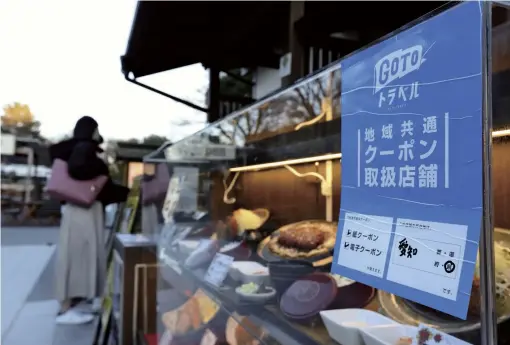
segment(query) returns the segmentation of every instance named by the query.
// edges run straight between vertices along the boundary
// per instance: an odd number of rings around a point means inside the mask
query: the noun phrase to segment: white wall
[[[254,79],[255,85],[253,88],[253,92],[252,97],[257,100],[262,98],[272,92],[280,88],[281,86],[281,78],[279,74],[279,70],[270,68],[258,67],[254,74]]]

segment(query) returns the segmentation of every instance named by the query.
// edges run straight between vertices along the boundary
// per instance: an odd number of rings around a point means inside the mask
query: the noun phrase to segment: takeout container
[[[231,266],[229,272],[230,277],[234,280],[242,282],[244,284],[250,283],[254,283],[260,285],[269,283],[269,269],[257,262],[253,261],[234,261]]]
[[[262,343],[257,339],[263,339],[266,333],[265,330],[252,324],[247,316],[242,316],[235,314],[230,317],[226,323],[225,336],[226,342],[231,345],[244,345],[248,344],[255,345],[259,345]],[[248,326],[250,332],[249,333],[242,329],[238,332],[237,327],[247,328]],[[242,342],[238,337],[240,336],[240,333],[245,335],[241,337],[243,337],[245,341]],[[255,334],[259,337],[253,337],[252,334]],[[245,338],[250,338],[247,342]]]
[[[369,310],[361,309],[339,309],[335,310],[320,311],[320,315],[327,330],[330,337],[343,345],[364,345],[360,329],[368,327],[391,325],[398,325],[398,323],[378,313]]]

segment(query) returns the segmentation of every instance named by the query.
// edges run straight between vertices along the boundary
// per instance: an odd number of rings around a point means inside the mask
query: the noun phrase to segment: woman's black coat
[[[105,206],[109,204],[123,202],[127,199],[129,188],[117,184],[113,182],[110,176],[108,167],[104,161],[97,156],[97,153],[101,151],[98,143],[92,140],[77,139],[73,138],[58,143],[49,147],[50,156],[52,162],[56,159],[60,159],[68,163],[68,174],[74,179],[79,180],[90,180],[102,175],[108,176],[108,179],[104,187],[97,197],[97,201],[101,202]]]

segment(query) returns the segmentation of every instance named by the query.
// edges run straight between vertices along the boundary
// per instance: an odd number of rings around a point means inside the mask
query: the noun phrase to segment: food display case
[[[425,70],[436,58],[450,62],[441,50],[459,40],[454,31],[449,37],[449,27],[429,38],[425,24],[432,21],[455,24],[457,11],[474,12],[473,4],[461,3],[446,6],[350,57],[368,55],[350,66],[341,60],[306,78],[212,124],[196,134],[171,145],[165,145],[145,160],[150,177],[142,192],[152,190],[141,207],[150,211],[153,221],[144,222],[142,233],[151,233],[158,245],[159,275],[157,299],[158,334],[146,335],[144,341],[153,344],[228,344],[232,345],[275,344],[319,345],[328,344],[487,344],[482,336],[490,325],[482,324],[487,312],[481,306],[481,289],[495,302],[498,344],[509,343],[510,283],[510,175],[507,170],[510,159],[510,72],[509,57],[510,27],[508,21],[492,29],[493,50],[492,101],[492,178],[494,259],[494,293],[481,286],[488,281],[480,281],[480,264],[478,260],[457,259],[453,250],[443,249],[450,262],[442,266],[449,275],[462,260],[465,266],[472,265],[471,275],[463,272],[470,290],[466,292],[463,317],[451,316],[463,313],[434,307],[435,299],[415,298],[405,290],[405,299],[395,289],[383,290],[384,284],[354,278],[364,275],[334,274],[338,266],[355,267],[355,262],[342,262],[341,250],[366,251],[374,263],[371,275],[376,276],[391,264],[383,261],[379,269],[377,258],[381,251],[346,242],[346,235],[375,242],[383,226],[368,233],[346,229],[345,207],[348,189],[357,188],[346,184],[348,173],[341,168],[356,170],[347,160],[370,152],[348,145],[347,136],[370,142],[370,131],[346,132],[347,117],[358,115],[347,97],[346,85],[372,84],[375,58],[367,53],[379,49],[381,56],[389,52],[384,43],[402,38],[411,49],[407,52],[414,71],[419,70],[414,54],[419,54]],[[388,61],[387,72],[393,79],[378,87],[385,92],[383,101],[396,103],[370,115],[381,118],[392,115],[424,117],[407,104],[409,89],[401,89],[406,70],[393,58]],[[402,256],[411,257],[424,249],[406,243]],[[427,83],[420,84],[422,104],[429,105],[435,99],[425,99]],[[430,67],[427,73],[440,73],[433,78],[449,74],[444,68]],[[449,126],[463,126],[463,121],[450,121]],[[448,297],[456,307],[461,297]],[[389,244],[397,236],[390,227]],[[375,202],[367,197],[358,202],[369,204]],[[481,36],[483,27],[480,15],[478,25]],[[451,88],[470,87],[452,83]],[[383,89],[395,84],[395,91]],[[384,129],[377,136],[389,135]],[[400,48],[401,59],[407,51]],[[414,98],[420,97],[416,86]],[[469,162],[482,160],[481,155]]]

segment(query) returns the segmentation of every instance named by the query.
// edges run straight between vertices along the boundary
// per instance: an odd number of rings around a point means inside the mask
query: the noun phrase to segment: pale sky
[[[42,124],[42,134],[52,138],[59,137],[71,132],[76,120],[83,115],[93,116],[98,122],[101,134],[106,138],[117,139],[142,138],[152,134],[164,135],[173,140],[179,139],[202,128],[205,121],[205,114],[192,109],[126,81],[121,72],[120,56],[124,54],[137,2],[128,0],[103,0],[75,1],[53,0],[0,0],[0,108],[15,101],[28,104],[35,116]],[[204,105],[204,96],[198,91],[205,89],[208,81],[207,72],[200,64],[139,79],[143,82],[173,95]],[[175,126],[184,119],[194,122],[186,127]]]

